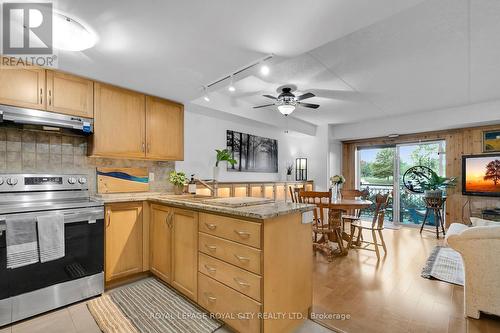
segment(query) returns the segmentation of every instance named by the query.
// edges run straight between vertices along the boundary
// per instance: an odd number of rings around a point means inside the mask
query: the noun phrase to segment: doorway
[[[368,147],[358,147],[357,154],[357,178],[356,183],[360,189],[368,188],[372,201],[377,193],[386,193],[392,191],[393,195],[386,214],[385,221],[408,226],[417,226],[422,224],[425,212],[425,204],[422,195],[411,193],[403,186],[403,177],[405,172],[413,166],[422,165],[429,167],[440,176],[444,176],[446,171],[445,140],[411,143]],[[362,214],[371,217],[371,212],[368,210]],[[428,220],[430,226],[434,222]]]

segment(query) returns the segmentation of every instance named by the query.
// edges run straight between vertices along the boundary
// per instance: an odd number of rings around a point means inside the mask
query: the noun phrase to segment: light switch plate
[[[154,180],[154,176],[155,176],[153,172],[149,172],[149,182],[155,181]]]
[[[302,224],[309,224],[313,222],[314,218],[314,216],[313,211],[310,211],[302,213]]]

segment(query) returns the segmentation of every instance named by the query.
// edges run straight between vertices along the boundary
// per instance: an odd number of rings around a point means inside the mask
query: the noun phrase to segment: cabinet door
[[[172,246],[172,259],[173,263],[172,280],[171,282],[174,287],[188,297],[196,301],[197,297],[198,239],[198,213],[191,211],[177,209],[173,209],[173,217],[172,221],[173,225]]]
[[[93,136],[92,147],[92,155],[107,157],[114,157],[145,158],[145,95],[116,87],[96,82],[94,85],[94,120],[95,132]]]
[[[93,81],[81,78],[76,76],[48,70],[47,73],[47,110],[79,117],[93,118]]]
[[[151,159],[160,160],[184,160],[184,113],[182,105],[154,97],[146,96],[146,128],[147,142],[146,157]]]
[[[164,206],[152,205],[151,210],[150,239],[150,262],[151,267],[150,269],[153,273],[166,282],[170,283],[171,281],[172,260],[171,259],[172,253],[171,249],[172,243],[171,239],[172,235],[171,229],[172,225],[172,218],[171,220],[172,209]]]
[[[46,104],[45,97],[45,69],[25,67],[14,68],[10,68],[0,66],[0,104],[4,104],[28,108],[40,109],[44,109]]]
[[[142,272],[143,231],[142,202],[137,203],[125,203],[106,205],[105,256],[105,276],[107,281],[137,273]]]

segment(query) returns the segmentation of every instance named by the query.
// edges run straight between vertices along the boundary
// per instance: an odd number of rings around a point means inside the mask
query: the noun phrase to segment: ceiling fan
[[[299,96],[296,96],[291,92],[293,87],[287,86],[281,88],[281,93],[276,97],[269,95],[263,95],[264,97],[269,98],[274,100],[275,103],[257,106],[253,108],[259,108],[271,106],[275,105],[282,114],[286,116],[292,113],[295,109],[297,105],[309,108],[316,109],[320,106],[318,104],[314,104],[299,102],[305,99],[311,98],[316,96],[314,94],[309,92]]]

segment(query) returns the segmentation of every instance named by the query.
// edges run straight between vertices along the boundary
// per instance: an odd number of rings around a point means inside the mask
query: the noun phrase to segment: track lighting
[[[263,64],[260,68],[260,73],[265,76],[266,76],[270,73],[270,69],[267,65]]]
[[[228,90],[231,92],[233,92],[237,89],[234,86],[233,81],[233,77],[231,74],[230,83],[228,87]]]

